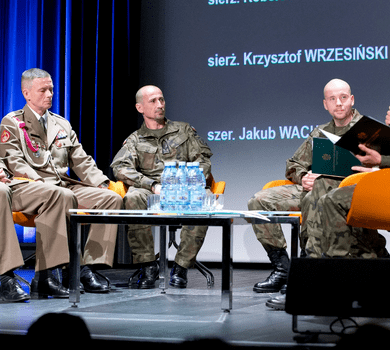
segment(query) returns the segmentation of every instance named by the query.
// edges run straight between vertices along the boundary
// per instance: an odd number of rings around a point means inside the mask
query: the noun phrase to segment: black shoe
[[[7,282],[1,283],[0,288],[0,299],[7,302],[18,302],[25,301],[30,299],[30,295],[25,292],[24,291],[20,285],[16,278],[10,278]]]
[[[64,287],[69,289],[69,279],[70,281],[69,274],[69,270],[67,269],[63,269],[62,272],[62,284]],[[80,293],[83,294],[85,293],[85,290],[83,285],[80,281],[79,289],[80,287]]]
[[[287,253],[285,249],[276,249],[278,250],[273,250],[268,254],[272,264],[275,270],[269,275],[265,281],[256,283],[254,286],[253,290],[258,293],[268,293],[279,292],[283,286],[287,283],[288,270],[289,266],[289,261]]]
[[[51,297],[56,298],[69,298],[69,290],[62,285],[59,281],[54,278],[50,277],[42,281],[37,280],[33,279],[31,283],[31,299],[38,299]]]
[[[287,280],[287,273],[282,271],[274,270],[267,278],[265,281],[256,283],[253,288],[253,292],[254,291],[258,293],[271,293],[278,292],[281,290],[282,286],[286,284]]]
[[[286,296],[285,294],[267,300],[266,305],[267,307],[272,308],[278,310],[285,310]]]
[[[145,289],[150,289],[155,288],[155,283],[159,278],[159,266],[156,260],[152,262],[147,264],[142,265],[140,269],[140,271],[138,275],[138,279],[135,284],[136,288]]]
[[[188,281],[187,276],[188,269],[181,266],[176,263],[175,262],[171,271],[171,276],[169,284],[171,286],[179,288],[186,288],[187,284]]]
[[[85,266],[83,266],[83,267],[80,274],[80,282],[83,284],[85,292],[94,293],[108,293],[110,290],[109,284],[103,283],[99,280],[96,274],[89,267]]]

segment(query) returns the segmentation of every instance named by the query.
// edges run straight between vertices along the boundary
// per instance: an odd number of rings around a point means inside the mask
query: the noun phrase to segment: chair
[[[212,174],[210,174],[207,180],[206,186],[210,187],[210,191],[214,194],[218,195],[219,194],[224,194],[225,188],[227,183],[224,181],[215,182]],[[203,274],[207,281],[207,286],[210,287],[214,285],[214,277],[211,271],[207,268],[201,263],[195,260],[194,266],[197,270]],[[177,249],[179,247],[175,239],[175,234],[177,230],[181,228],[181,226],[169,226],[169,238],[168,249],[173,245]]]
[[[291,185],[295,184],[291,181],[286,179],[287,180],[273,180],[265,184],[262,189],[264,190],[269,188],[281,186],[286,185]],[[288,216],[299,216],[300,218],[300,223],[302,223],[302,215],[300,214],[291,214]]]
[[[347,216],[347,224],[352,226],[373,229],[377,229],[390,230],[390,186],[389,182],[390,174],[390,169],[383,169],[381,170],[364,174],[357,183],[354,191],[350,210]]]
[[[25,214],[21,212],[12,212],[13,218],[14,223],[24,227],[35,227],[35,217],[38,215],[33,215]],[[126,193],[124,184],[121,182],[117,183],[110,181],[109,189],[112,190],[122,196],[122,199]],[[19,275],[15,275],[18,279],[30,287],[30,283]],[[23,259],[25,263],[31,259],[35,256],[35,252]],[[34,183],[34,180],[19,177],[15,177],[15,179],[22,180],[27,180]],[[59,272],[57,268],[57,272],[59,276]]]
[[[368,174],[373,174],[371,173],[367,173],[363,172],[365,173],[359,173],[353,174],[343,179],[339,185],[339,187],[349,186],[352,185],[356,184],[361,180]],[[270,188],[285,185],[290,185],[295,184],[291,181],[286,179],[279,179],[277,180],[273,180],[265,184],[262,189],[264,190]],[[300,214],[290,214],[290,216],[299,216],[300,218],[300,223],[302,223],[302,215]],[[352,216],[356,215],[350,212],[349,218],[351,215],[351,221],[356,220],[356,218],[352,218]],[[359,218],[361,219],[363,214],[359,214]],[[352,225],[349,221],[348,224]],[[389,222],[389,228],[390,226],[390,220]],[[352,226],[356,226],[358,225],[354,225]],[[358,202],[361,203],[361,201]]]

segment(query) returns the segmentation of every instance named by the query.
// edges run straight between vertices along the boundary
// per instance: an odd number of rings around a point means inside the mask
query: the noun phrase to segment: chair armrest
[[[360,179],[355,188],[350,209],[347,218],[347,224],[357,227],[361,227],[373,229],[379,229],[390,230],[390,176],[390,169],[384,169],[377,171],[368,173]]]
[[[292,181],[284,179],[285,180],[274,180],[269,182],[264,185],[262,189],[264,190],[270,188],[285,185],[290,185],[295,184]]]
[[[117,182],[110,181],[108,188],[109,189],[119,194],[123,199],[126,194],[128,189],[128,186],[121,181],[117,181]]]

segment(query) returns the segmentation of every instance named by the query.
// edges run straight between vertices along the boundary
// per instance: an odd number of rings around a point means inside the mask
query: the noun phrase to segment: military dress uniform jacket
[[[294,154],[292,158],[288,159],[286,163],[286,178],[291,181],[297,184],[302,185],[302,177],[308,173],[311,169],[312,163],[312,145],[314,137],[325,137],[319,129],[322,129],[331,133],[341,136],[347,132],[362,116],[356,109],[353,109],[353,117],[350,123],[344,127],[336,127],[333,119],[328,123],[320,125],[313,130],[308,137],[297,150]]]
[[[152,185],[160,182],[161,175],[164,169],[164,163],[170,161],[184,161],[193,162],[198,161],[203,169],[206,179],[210,175],[211,169],[211,163],[210,158],[212,155],[210,148],[189,124],[184,122],[166,120],[166,131],[163,136],[158,137],[143,124],[140,129],[131,134],[125,141],[122,147],[115,157],[111,165],[113,169],[115,177],[129,186],[151,190]]]
[[[97,187],[104,182],[109,184],[109,180],[97,166],[92,157],[86,154],[78,140],[75,132],[68,121],[62,117],[50,112],[47,118],[47,135],[31,109],[26,105],[23,109],[10,113],[3,118],[0,129],[0,154],[10,172],[16,177],[22,177],[34,180],[41,180],[50,187],[61,187],[72,191],[77,200],[72,209],[79,207],[93,209],[120,209],[123,203],[122,198],[114,192],[109,190],[103,190]],[[88,239],[85,246],[82,264],[105,264],[111,266],[113,262],[117,230],[117,225],[94,225],[90,229]],[[67,176],[68,169],[72,169],[80,179],[83,184],[71,179]],[[37,233],[39,228],[36,219]],[[69,215],[69,209],[64,210]],[[64,223],[64,230],[68,226]]]
[[[87,184],[97,186],[109,180],[96,165],[92,157],[86,154],[78,140],[76,134],[67,120],[59,115],[49,112],[47,123],[47,137],[38,120],[27,104],[23,109],[10,113],[2,119],[0,133],[0,157],[4,158],[8,169],[12,172],[15,177],[23,177],[35,180],[40,180],[55,185],[66,186],[66,182],[60,179],[67,177],[67,171],[71,168],[80,179]]]

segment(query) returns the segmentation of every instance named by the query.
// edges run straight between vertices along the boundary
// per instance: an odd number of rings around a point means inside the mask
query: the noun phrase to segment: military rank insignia
[[[1,142],[3,143],[7,142],[10,138],[10,133],[6,130],[5,129],[1,135]]]
[[[66,134],[65,130],[61,129],[63,130],[61,130],[57,133],[56,137],[57,141],[58,139],[62,139],[67,137],[67,132]]]

